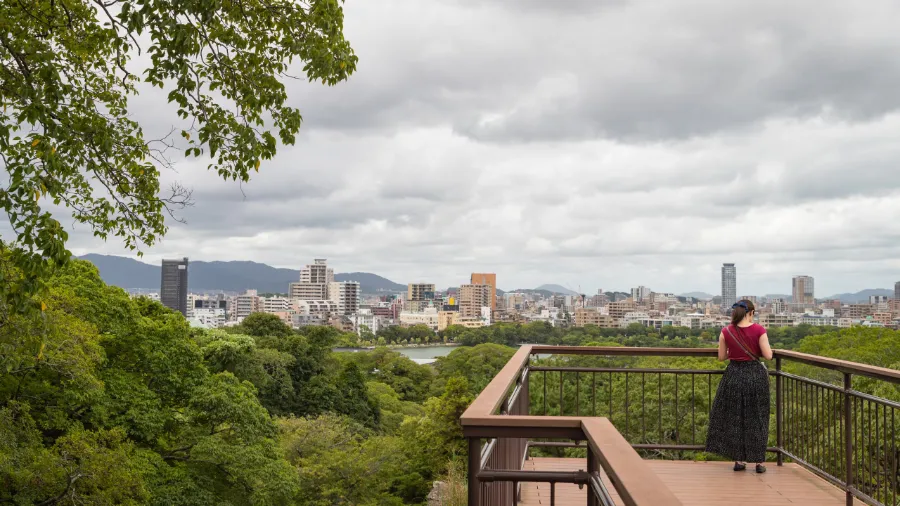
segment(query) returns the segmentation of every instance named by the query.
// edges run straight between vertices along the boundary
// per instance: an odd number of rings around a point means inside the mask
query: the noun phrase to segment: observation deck
[[[598,347],[563,347],[528,345],[521,347],[460,418],[469,448],[469,506],[544,505],[632,506],[719,505],[868,505],[900,506],[897,419],[898,402],[871,393],[900,398],[900,371],[778,349],[769,369],[772,393],[768,473],[757,475],[749,465],[746,472],[732,472],[732,462],[702,461],[709,409],[724,368],[713,349]]]

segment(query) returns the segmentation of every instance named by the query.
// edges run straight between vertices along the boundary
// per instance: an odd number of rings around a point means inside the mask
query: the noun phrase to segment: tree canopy
[[[194,1],[142,0],[33,0],[1,3],[0,12],[0,159],[10,179],[0,191],[0,205],[12,224],[13,236],[0,239],[0,262],[16,267],[16,277],[7,268],[0,295],[16,311],[30,306],[48,271],[68,260],[67,233],[48,207],[62,206],[100,238],[119,237],[132,251],[155,244],[166,232],[165,216],[190,203],[190,190],[177,184],[162,192],[160,174],[174,165],[168,148],[183,148],[186,157],[202,159],[221,178],[244,181],[275,155],[278,142],[292,145],[301,123],[300,111],[288,105],[284,81],[302,73],[309,80],[333,85],[347,78],[356,68],[357,58],[344,36],[341,0]],[[153,86],[162,90],[173,108],[172,131],[157,138],[148,138],[130,99]]]

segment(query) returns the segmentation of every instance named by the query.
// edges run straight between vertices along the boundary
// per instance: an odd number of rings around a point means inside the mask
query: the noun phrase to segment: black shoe
[[[766,472],[766,468],[765,466],[761,464],[757,464],[756,467],[756,473],[761,474],[762,474]]]
[[[740,463],[735,462],[733,470],[737,472],[738,471],[742,471],[746,470],[746,464]]]

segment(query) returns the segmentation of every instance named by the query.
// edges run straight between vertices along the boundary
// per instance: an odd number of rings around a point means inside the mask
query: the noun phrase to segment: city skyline
[[[499,284],[496,288],[505,292],[521,289],[533,289],[538,288],[542,285],[557,285],[578,293],[595,294],[598,289],[628,293],[637,283],[626,283],[620,286],[608,285],[592,288],[582,283],[580,292],[577,284],[567,285],[548,279],[538,284],[517,286]],[[855,286],[839,291],[832,291],[821,288],[820,277],[810,276],[816,280],[816,298],[821,299],[836,295],[859,292],[865,290],[895,290],[900,292],[900,281],[883,282],[866,286]],[[449,288],[457,288],[471,280],[471,270],[449,283],[435,283],[432,276],[422,276],[414,282],[410,283],[403,278],[393,278],[377,272],[366,272],[383,277],[395,283],[403,285],[412,284],[423,284],[425,279],[439,291],[444,291]],[[776,287],[772,290],[754,291],[745,288],[746,279],[742,269],[741,278],[738,282],[740,286],[737,295],[752,295],[756,296],[777,295],[790,297],[792,293],[792,280],[798,275],[795,273],[782,280],[782,288]],[[672,293],[680,295],[686,293],[703,292],[713,296],[721,295],[721,269],[723,264],[719,264],[717,283],[718,287],[713,289],[693,288],[684,290],[672,289],[664,286],[659,283],[645,284],[648,288],[660,293]],[[338,274],[346,274],[363,271],[351,268],[345,269],[341,267]],[[296,270],[300,273],[311,265],[307,265]],[[333,279],[334,268],[328,268],[329,274]],[[135,260],[143,263],[151,264],[144,259]],[[206,262],[195,258],[193,262]],[[499,274],[501,281],[506,278]],[[241,260],[232,260],[237,263]]]

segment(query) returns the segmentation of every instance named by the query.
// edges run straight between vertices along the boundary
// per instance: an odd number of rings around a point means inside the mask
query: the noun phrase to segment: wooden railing
[[[708,412],[723,370],[721,363],[714,361],[716,349],[555,347],[549,346],[522,346],[460,418],[469,444],[469,506],[515,505],[521,482],[549,482],[553,504],[555,483],[573,483],[588,487],[587,504],[609,506],[614,504],[601,477],[601,468],[625,505],[672,505],[681,504],[640,457],[681,458],[703,450]],[[789,458],[845,491],[848,506],[855,497],[871,505],[898,506],[898,441],[895,419],[899,403],[861,391],[872,390],[872,382],[895,389],[900,383],[900,371],[776,349],[774,369],[769,370],[774,382],[772,441],[769,448],[778,464]],[[694,369],[573,366],[564,363],[542,364],[539,355],[614,357],[696,357],[709,359],[711,367]],[[588,469],[572,473],[523,471],[530,447],[577,447],[586,449]],[[781,370],[785,362],[796,368],[811,366],[805,376]],[[853,389],[854,378],[867,384],[860,390]],[[546,442],[534,439],[568,440]]]

